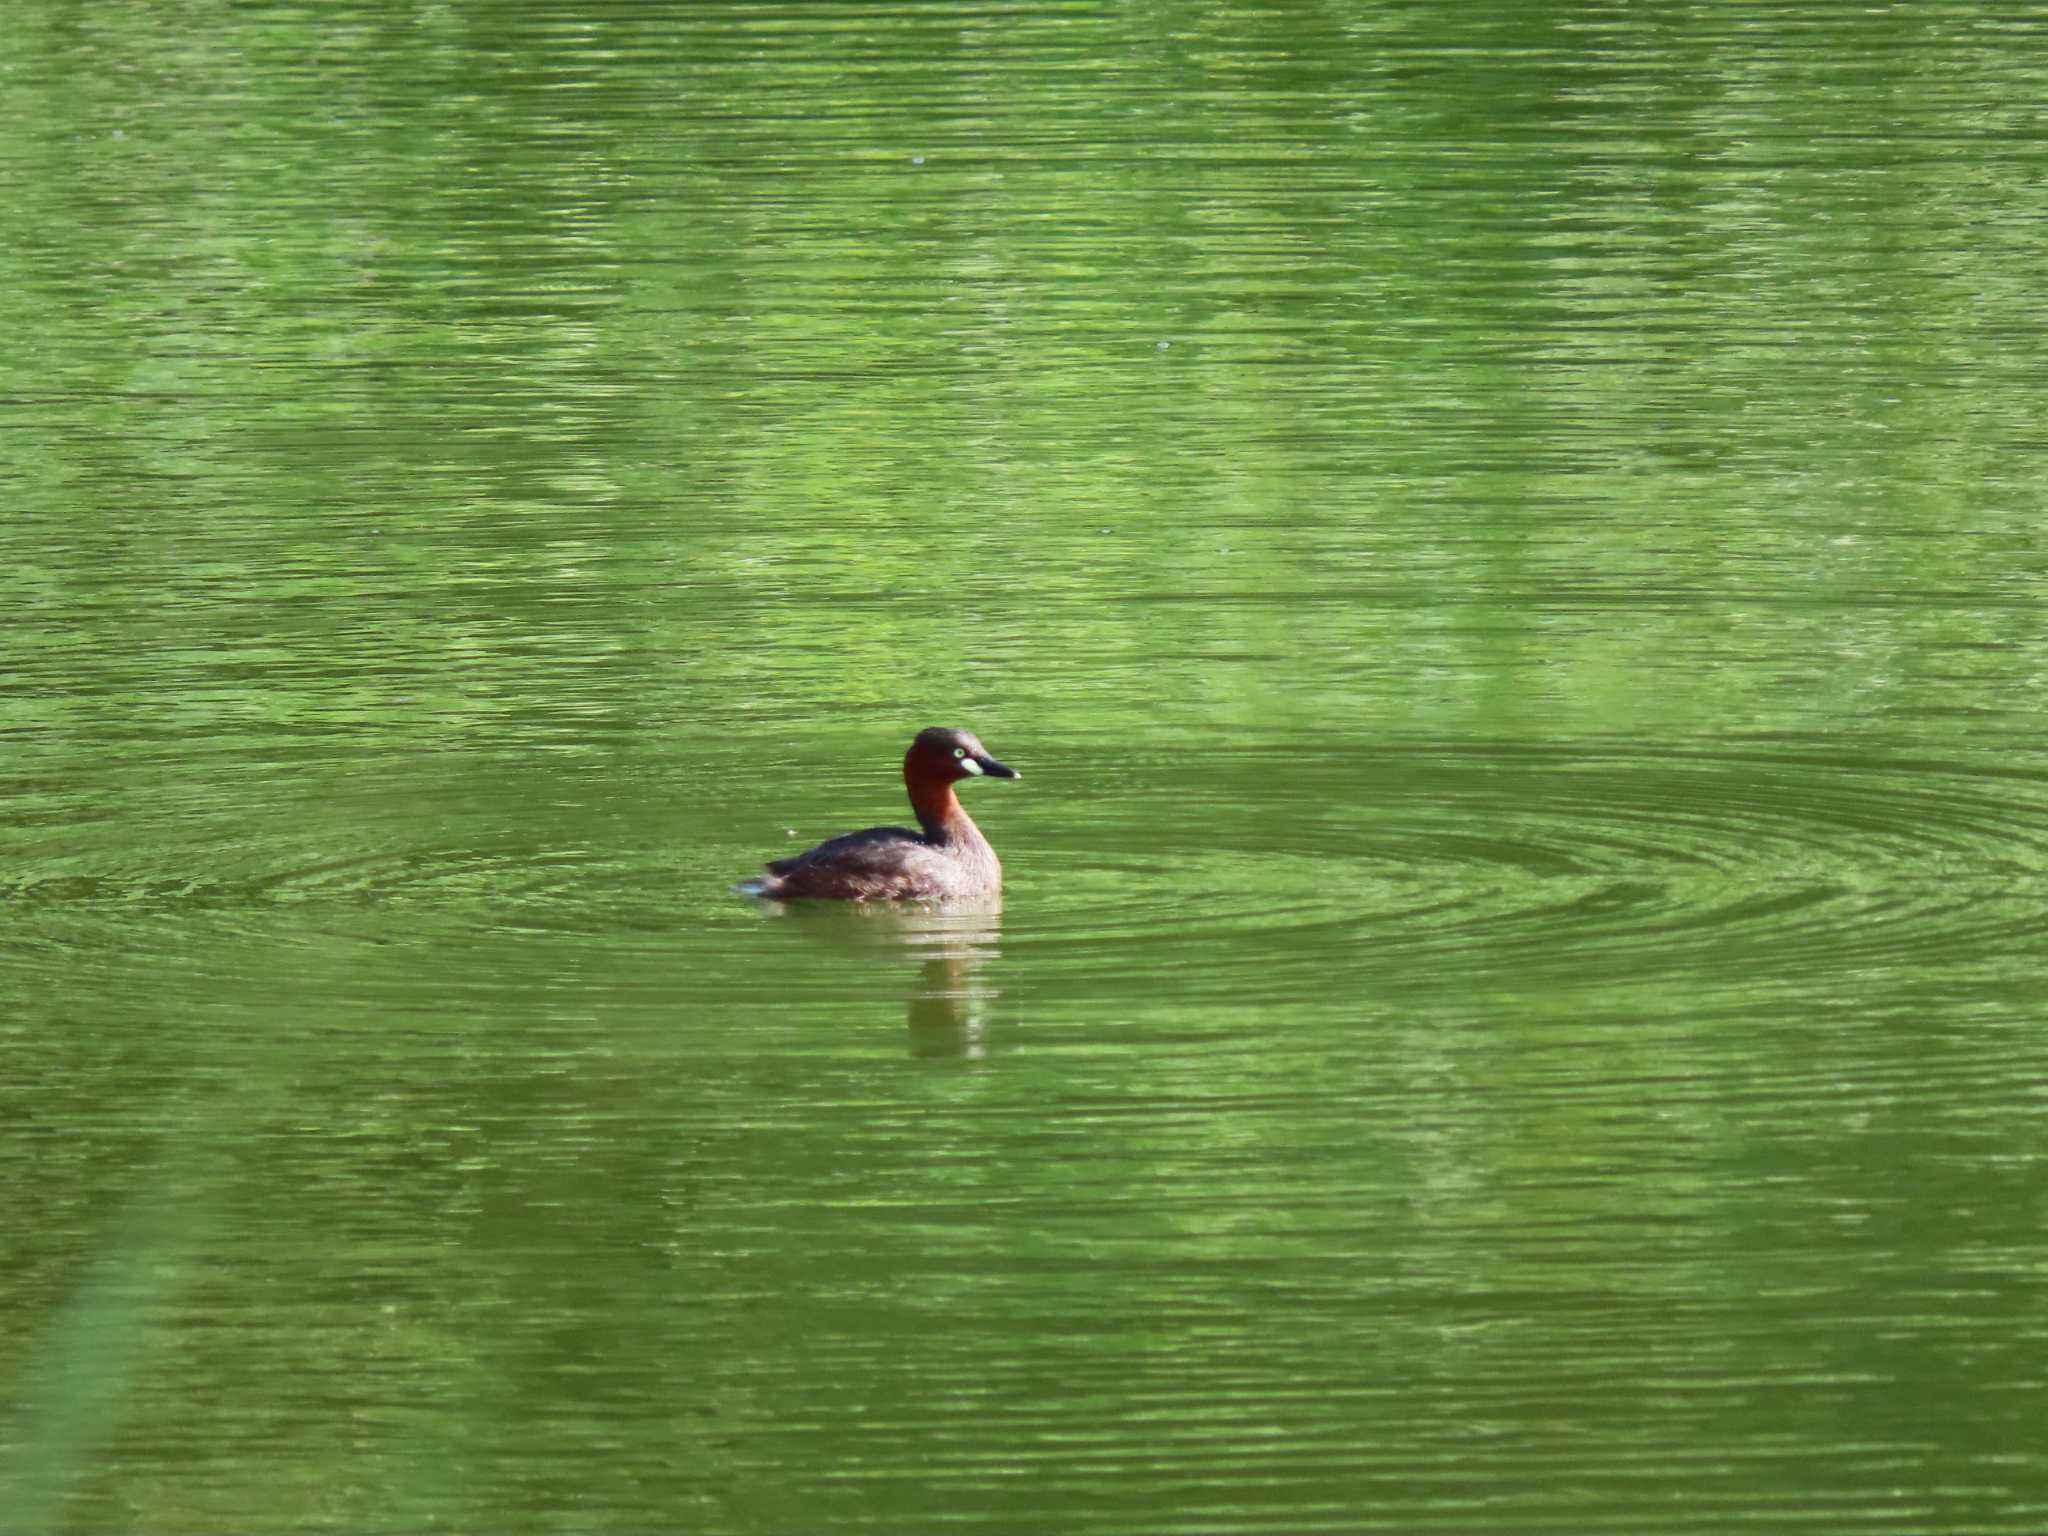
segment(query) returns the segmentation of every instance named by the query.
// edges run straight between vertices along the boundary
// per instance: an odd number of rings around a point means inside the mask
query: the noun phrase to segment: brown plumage
[[[903,777],[920,830],[882,826],[834,838],[798,855],[767,863],[768,876],[741,885],[748,893],[779,899],[891,900],[895,899],[952,900],[988,897],[1001,889],[1001,865],[994,851],[959,802],[953,785],[972,776],[1018,779],[1017,772],[993,758],[971,732],[935,727],[920,731],[904,757]]]

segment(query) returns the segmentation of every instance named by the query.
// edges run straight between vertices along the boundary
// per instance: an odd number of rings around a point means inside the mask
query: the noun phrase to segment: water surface
[[[1399,1531],[2041,1530],[2048,1022],[2037,983],[2048,901],[2039,129],[2048,53],[2025,18],[1975,3],[1864,10],[1776,1],[1739,7],[911,7],[27,7],[4,73],[6,568],[0,655],[0,1525],[10,1530]],[[896,762],[921,725],[969,726],[1025,778],[966,792],[1009,875],[1000,911],[815,911],[735,896],[760,859],[903,812]]]

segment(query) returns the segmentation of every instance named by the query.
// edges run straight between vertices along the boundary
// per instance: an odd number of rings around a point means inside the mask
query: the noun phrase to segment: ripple
[[[1744,985],[1841,966],[2002,964],[2012,946],[2048,927],[2048,773],[2040,764],[1949,761],[1776,742],[1708,747],[1416,744],[1374,752],[1369,770],[1343,769],[1291,744],[1180,760],[1172,829],[1133,829],[1100,812],[1040,875],[1061,892],[1056,904],[1007,946],[1080,972],[1135,963],[1178,989],[1306,993],[1341,982],[1377,988],[1425,979],[1607,983],[1674,976]],[[1264,785],[1261,819],[1233,812],[1249,781]],[[1102,863],[1096,849],[1143,845],[1145,856]]]
[[[990,817],[1011,861],[1008,912],[955,932],[936,919],[826,923],[806,912],[780,936],[860,967],[892,954],[1038,972],[1048,984],[1169,996],[1307,1000],[1431,985],[1599,985],[1652,980],[1749,989],[1854,968],[1919,967],[1928,977],[2006,971],[2048,924],[2048,764],[2022,753],[1957,761],[1814,742],[1655,744],[1409,743],[1348,751],[1280,740],[1174,754],[1171,773],[1140,770],[1145,796],[1091,798],[1049,761],[1036,799],[1015,798]],[[200,847],[208,828],[132,840],[24,862],[0,888],[12,949],[52,973],[111,949],[185,973],[198,937],[438,947],[452,957],[466,937],[515,936],[580,945],[579,968],[629,962],[680,987],[693,975],[733,977],[727,951],[771,914],[730,892],[760,852],[741,831],[650,849],[586,815],[562,838],[442,816],[431,842],[414,810],[364,815],[345,848],[251,834]],[[827,966],[802,985],[820,993],[845,984],[843,971]],[[226,963],[267,965],[261,945]]]

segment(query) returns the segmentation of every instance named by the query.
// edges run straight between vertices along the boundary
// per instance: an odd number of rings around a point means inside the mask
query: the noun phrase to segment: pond
[[[2041,1531],[2048,1190],[2048,576],[2040,28],[2000,6],[1026,5],[27,4],[4,70],[6,615],[0,656],[0,1527],[9,1531],[1430,1532]],[[766,859],[907,814],[898,764],[924,725],[968,727],[1023,776],[962,792],[1005,865],[1002,900],[955,908],[758,903],[734,889]]]

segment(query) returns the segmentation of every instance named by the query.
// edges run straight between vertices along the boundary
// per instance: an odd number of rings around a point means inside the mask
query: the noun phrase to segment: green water
[[[216,5],[24,0],[0,72],[0,477],[0,1531],[1399,1532],[2041,1531],[2048,1523],[2048,596],[2046,34],[2024,6],[1910,5]],[[904,813],[896,763],[921,725],[967,726],[1025,777],[966,791],[1008,874],[999,913],[760,907],[731,889],[765,858]]]

